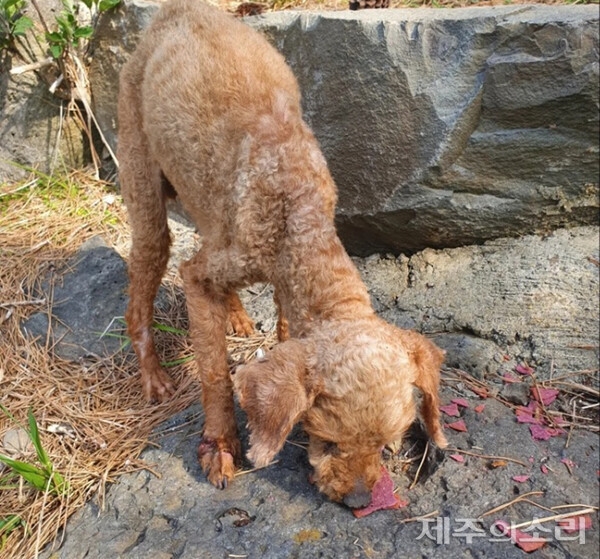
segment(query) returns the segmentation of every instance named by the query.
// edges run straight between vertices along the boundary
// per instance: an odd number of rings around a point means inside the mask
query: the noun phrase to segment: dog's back
[[[162,8],[146,33],[133,58],[126,64],[121,75],[121,96],[125,95],[141,108],[139,125],[148,139],[150,152],[198,225],[215,215],[224,216],[228,210],[223,201],[240,180],[235,171],[250,154],[251,137],[275,135],[273,141],[280,141],[286,133],[286,123],[295,128],[301,123],[299,91],[295,78],[282,57],[263,37],[232,17],[196,0],[175,0]]]

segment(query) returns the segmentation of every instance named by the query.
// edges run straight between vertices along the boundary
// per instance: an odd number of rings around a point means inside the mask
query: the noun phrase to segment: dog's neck
[[[314,185],[294,190],[292,198],[288,198],[285,235],[281,247],[273,281],[284,316],[288,319],[292,336],[306,336],[323,321],[354,320],[374,314],[367,290],[356,268],[344,248],[336,232],[333,220],[333,205],[335,201],[335,188],[328,172],[312,178],[322,182],[316,189]]]

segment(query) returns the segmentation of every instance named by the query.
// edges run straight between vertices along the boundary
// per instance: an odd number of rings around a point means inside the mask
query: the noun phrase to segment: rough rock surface
[[[267,14],[245,20],[265,33],[287,59],[298,78],[303,95],[305,115],[321,143],[340,192],[337,225],[351,253],[394,252],[467,245],[493,238],[517,236],[577,224],[597,223],[598,210],[598,11],[596,6],[519,6],[454,10],[417,9],[311,13],[287,11]],[[100,25],[90,74],[97,117],[112,142],[116,136],[115,103],[119,71],[157,7],[155,2],[127,0],[121,9],[104,17]]]
[[[142,456],[158,477],[145,470],[122,476],[107,493],[105,510],[100,511],[96,503],[89,503],[70,520],[62,546],[41,555],[45,559],[67,559],[111,557],[125,559],[220,559],[235,557],[253,559],[376,558],[423,557],[445,559],[481,558],[508,559],[525,557],[525,553],[492,530],[492,523],[500,518],[516,524],[553,513],[523,503],[476,521],[479,515],[528,491],[543,491],[543,496],[532,497],[545,507],[579,503],[598,506],[598,435],[576,430],[565,450],[565,436],[538,443],[531,438],[526,425],[516,424],[513,412],[495,400],[486,400],[484,412],[476,413],[472,407],[480,403],[472,394],[443,389],[444,403],[458,394],[466,396],[470,407],[462,412],[469,433],[448,433],[450,444],[473,453],[518,459],[525,465],[465,455],[463,464],[447,457],[429,479],[409,489],[416,472],[416,465],[404,473],[400,456],[389,456],[383,462],[390,472],[402,499],[410,501],[406,508],[379,512],[358,521],[348,509],[327,500],[308,482],[309,468],[305,451],[291,444],[286,444],[276,463],[269,468],[237,477],[225,491],[216,490],[203,478],[195,454],[202,423],[195,406],[177,415],[159,429],[153,441],[160,447],[147,449]],[[540,524],[533,529],[549,542],[532,557],[558,559],[588,559],[596,554],[598,544],[598,521],[595,514],[592,529],[567,536],[556,529],[556,522]],[[428,521],[404,520],[433,513]],[[560,459],[573,459],[572,474]],[[513,480],[514,475],[530,475],[524,483]],[[296,442],[303,439],[298,431],[289,438]],[[551,468],[544,474],[541,465]]]
[[[440,250],[428,249],[411,257],[385,258],[376,255],[357,263],[370,289],[377,310],[387,319],[403,327],[413,328],[430,334],[437,343],[448,351],[448,363],[474,373],[509,367],[513,364],[504,358],[507,354],[518,360],[534,363],[549,375],[551,367],[556,374],[597,368],[599,328],[598,228],[583,227],[570,230],[560,230],[547,237],[526,236],[520,239],[499,239],[477,246]]]
[[[33,73],[11,76],[8,70],[13,66],[22,65],[22,61],[12,58],[7,54],[0,58],[0,184],[21,178],[25,172],[18,166],[28,166],[47,172],[64,164],[70,168],[82,166],[85,162],[83,137],[81,130],[70,121],[61,119],[60,113],[63,102],[52,96],[47,90],[47,86],[41,83]]]
[[[63,276],[61,282],[56,282],[50,277],[43,282],[42,293],[34,294],[43,298],[52,297],[52,321],[49,341],[57,355],[65,359],[75,360],[90,355],[109,355],[118,351],[123,341],[116,338],[102,335],[111,328],[114,321],[124,316],[127,303],[127,272],[125,263],[118,253],[108,246],[97,236],[82,246],[78,252],[66,266],[73,271]],[[31,315],[22,325],[22,330],[29,336],[45,341],[49,331],[48,316],[44,311]]]
[[[463,381],[445,380],[441,398],[445,405],[458,396],[468,401],[459,418],[444,417],[445,423],[464,419],[468,432],[446,431],[452,447],[496,458],[481,458],[461,453],[464,463],[448,456],[430,478],[410,489],[418,464],[403,462],[410,440],[399,455],[385,454],[383,458],[402,499],[410,501],[405,509],[378,512],[357,521],[349,510],[326,499],[307,482],[310,470],[304,449],[286,444],[274,466],[238,477],[226,491],[218,491],[206,482],[197,463],[196,450],[203,420],[199,405],[173,417],[157,430],[151,446],[142,455],[154,473],[141,471],[122,476],[108,492],[103,511],[92,501],[70,520],[61,546],[44,551],[44,559],[102,558],[218,559],[236,556],[252,558],[374,558],[419,557],[462,559],[469,548],[472,557],[501,559],[522,557],[524,552],[492,532],[493,521],[501,519],[518,523],[553,514],[524,502],[477,522],[479,515],[528,491],[544,491],[534,499],[545,508],[580,503],[598,506],[599,436],[579,429],[567,434],[544,441],[533,440],[528,425],[517,423],[513,409],[495,399],[480,400]],[[512,404],[525,404],[531,399],[529,378],[518,384],[502,384],[499,375],[525,357],[535,366],[534,355],[554,356],[558,364],[570,352],[569,344],[549,335],[552,326],[568,320],[564,333],[574,343],[588,343],[598,325],[598,267],[586,257],[598,258],[597,228],[583,228],[558,232],[545,239],[530,237],[493,241],[483,246],[424,252],[411,257],[356,259],[378,311],[393,323],[444,332],[435,341],[447,344],[449,363],[470,370],[474,376],[485,377],[493,393]],[[551,521],[534,529],[549,541],[534,557],[588,559],[598,547],[598,518],[594,515],[592,529],[567,536]],[[246,290],[241,296],[262,330],[275,328],[269,289]],[[123,292],[125,277],[119,274],[120,286],[89,282],[93,297],[78,291],[74,302],[101,300],[107,321],[115,314],[108,305],[112,293]],[[198,239],[192,231],[180,228],[171,265],[189,256]],[[562,397],[552,406],[570,410],[568,401]],[[520,345],[517,334],[531,336],[532,342]],[[297,428],[290,440],[303,441],[302,431]],[[403,521],[433,512],[429,520]],[[244,413],[238,410],[238,425],[245,425]],[[82,311],[86,317],[95,314],[94,308]],[[530,476],[524,481],[515,481],[512,476]],[[498,457],[510,457],[523,463],[519,464]],[[543,379],[542,367],[535,371]],[[247,431],[242,434],[247,448]],[[66,276],[63,285],[72,285]]]

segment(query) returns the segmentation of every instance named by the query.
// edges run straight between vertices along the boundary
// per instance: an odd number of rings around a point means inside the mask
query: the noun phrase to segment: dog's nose
[[[351,508],[362,508],[367,506],[371,501],[371,494],[365,485],[362,479],[360,479],[355,486],[352,492],[346,495],[343,499],[345,505]]]

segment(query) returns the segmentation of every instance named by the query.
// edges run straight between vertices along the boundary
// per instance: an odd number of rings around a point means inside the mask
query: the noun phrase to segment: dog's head
[[[242,408],[247,412],[250,434],[249,459],[257,466],[267,465],[281,448],[295,423],[301,420],[309,438],[308,458],[314,469],[313,479],[319,489],[333,500],[343,502],[352,508],[366,506],[370,501],[372,488],[381,474],[380,457],[382,448],[387,444],[399,440],[416,417],[412,385],[418,384],[419,366],[423,351],[436,350],[435,346],[411,347],[401,331],[378,320],[363,324],[350,324],[314,333],[306,339],[292,339],[278,345],[264,356],[238,368],[232,379]],[[434,359],[431,374],[438,375],[441,359]]]

